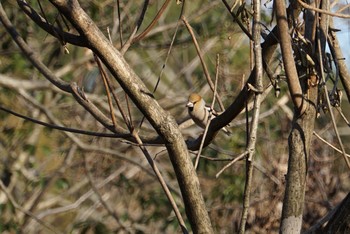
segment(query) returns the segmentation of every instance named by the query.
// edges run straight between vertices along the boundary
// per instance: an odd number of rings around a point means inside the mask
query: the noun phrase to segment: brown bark
[[[283,1],[275,1],[278,26],[279,27],[281,50],[289,88],[293,100],[294,108],[294,117],[292,125],[292,129],[288,140],[289,150],[288,171],[286,177],[286,186],[282,212],[280,231],[282,233],[300,233],[302,222],[302,218],[304,206],[305,190],[307,174],[307,164],[309,156],[311,143],[316,115],[316,107],[318,91],[317,90],[317,76],[313,74],[309,73],[309,67],[299,67],[297,73],[296,63],[294,59],[298,53],[292,49],[292,39],[287,26],[287,19],[291,20],[294,18],[288,18],[284,6]],[[299,73],[307,76],[300,80]],[[306,32],[311,38],[313,33]],[[298,45],[293,48],[302,49]]]

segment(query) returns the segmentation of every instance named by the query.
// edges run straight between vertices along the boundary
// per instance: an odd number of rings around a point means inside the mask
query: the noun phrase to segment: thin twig
[[[52,124],[45,122],[26,116],[2,106],[0,106],[0,110],[4,111],[8,113],[18,117],[46,127],[67,132],[75,133],[85,135],[101,137],[114,138],[125,138],[126,136],[130,136],[130,134],[123,134],[107,133],[99,132],[89,131],[78,129],[61,126],[54,124]]]
[[[145,37],[148,33],[153,27],[157,22],[167,7],[170,2],[170,0],[166,0],[160,9],[155,17],[152,21],[143,32],[133,39],[133,43],[134,42],[138,41]]]
[[[245,151],[239,155],[235,158],[229,163],[222,168],[216,175],[216,178],[218,178],[225,170],[233,165],[233,164],[242,159],[245,158],[248,153],[248,151]]]
[[[344,114],[341,108],[339,107],[340,106],[336,107],[336,109],[339,113],[345,122],[348,126],[349,127],[350,127],[350,123],[346,116]]]
[[[127,117],[120,103],[120,101],[118,97],[116,95],[114,91],[115,89],[109,78],[104,71],[105,77],[106,78],[105,80],[107,84],[106,90],[108,88],[110,91],[111,92],[114,99],[116,103],[121,115],[124,121],[124,122],[128,128],[131,133],[133,127],[132,126],[131,119],[130,108],[129,111],[129,120]],[[126,95],[125,94],[126,101],[128,96]],[[129,109],[129,106],[128,107]]]
[[[212,111],[210,111],[208,116],[208,120],[206,125],[205,128],[200,146],[200,147],[197,154],[195,162],[195,169],[197,169],[199,162],[200,157],[203,147],[208,129],[211,121],[212,113],[213,115]],[[219,54],[217,54],[216,63],[216,74],[215,79],[214,90],[213,99],[211,105],[211,110],[214,110],[215,99],[217,92],[217,86],[219,74]]]
[[[181,18],[189,32],[191,36],[201,62],[205,76],[209,85],[209,86],[213,92],[215,88],[210,76],[210,74],[207,67],[205,62],[201,51],[199,45],[192,28],[186,18],[187,17],[182,16],[182,18]],[[225,109],[220,97],[217,93],[216,96],[218,102],[222,112],[223,111],[226,110]]]
[[[159,75],[155,86],[152,93],[154,94],[156,91],[158,87],[161,80],[161,78],[165,69],[168,59],[170,56],[171,50],[172,52],[173,45],[175,41],[180,24],[180,20],[183,14],[185,7],[185,1],[183,1],[181,11],[178,19],[176,24],[175,31],[172,38],[170,45],[167,51],[167,54],[162,67]],[[139,125],[139,127],[140,129],[144,121],[145,117],[143,117]]]
[[[117,9],[118,17],[119,25],[118,23],[119,35],[120,45],[122,48],[123,44],[122,28],[121,17],[120,4],[120,0],[117,0]]]
[[[129,119],[130,128],[134,129],[133,119],[132,117],[130,104],[128,95],[125,93],[125,99],[127,107]]]
[[[319,60],[322,82],[324,84],[323,86],[324,94],[325,92],[326,101],[333,126],[336,136],[342,152],[343,157],[348,167],[349,170],[350,168],[350,162],[347,156],[341,137],[340,137],[336,122],[331,104],[329,98],[328,91],[323,71],[324,71],[323,66],[323,62],[322,57],[320,40],[320,36],[318,36],[318,48]],[[318,34],[320,34],[319,30],[318,29]]]
[[[229,5],[226,0],[222,0],[222,1],[224,4],[226,8],[230,13],[233,18],[234,22],[238,22],[237,23],[243,32],[247,35],[250,40],[253,40],[253,37],[247,28],[245,28],[241,21],[238,18],[236,14],[232,11],[231,12],[231,7]]]
[[[259,120],[260,108],[262,97],[263,85],[262,81],[263,73],[262,52],[260,38],[260,33],[261,29],[260,22],[261,15],[260,10],[260,0],[254,0],[253,3],[253,31],[252,29],[253,37],[254,60],[255,64],[256,80],[254,89],[256,89],[255,93],[254,104],[251,127],[249,134],[247,149],[248,155],[246,162],[247,166],[246,173],[246,180],[244,194],[243,203],[243,207],[240,226],[239,233],[244,234],[250,205],[250,196],[253,178],[253,173],[254,163],[253,158],[255,151],[255,147],[257,139],[257,133]]]
[[[346,14],[336,13],[329,12],[331,11],[324,10],[314,7],[311,6],[306,3],[305,3],[301,0],[297,0],[300,5],[305,8],[311,10],[324,14],[336,17],[341,18],[349,19],[350,17],[350,15]]]
[[[149,0],[145,0],[143,6],[143,7],[137,22],[131,34],[128,39],[125,43],[124,45],[123,43],[120,51],[123,56],[125,53],[132,44],[134,42],[135,36],[141,25],[143,21],[144,17],[145,14],[149,4]]]
[[[340,149],[339,149],[327,141],[323,138],[317,133],[314,131],[313,134],[323,142],[339,153],[342,154],[343,154],[342,150]],[[344,154],[347,156],[345,157],[349,157],[350,159],[350,155],[349,154]]]
[[[113,105],[111,96],[109,86],[107,80],[107,75],[103,68],[103,66],[99,58],[95,55],[94,56],[95,60],[98,66],[103,82],[107,96],[108,103],[110,111],[110,115],[114,126],[115,128],[117,126],[116,117],[115,117]]]

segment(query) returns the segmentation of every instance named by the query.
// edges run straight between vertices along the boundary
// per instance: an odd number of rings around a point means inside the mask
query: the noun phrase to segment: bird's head
[[[198,94],[197,93],[193,93],[189,96],[188,100],[188,104],[187,102],[186,107],[190,108],[188,109],[193,109],[195,105],[200,103],[202,101],[202,97]]]

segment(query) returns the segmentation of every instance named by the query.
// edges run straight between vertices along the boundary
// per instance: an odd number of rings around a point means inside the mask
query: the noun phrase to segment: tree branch
[[[292,47],[291,41],[291,37],[289,33],[289,30],[286,10],[285,6],[284,1],[274,1],[275,5],[277,21],[279,32],[280,46],[281,48],[284,67],[286,73],[289,90],[295,107],[301,115],[305,111],[306,105],[305,107],[304,102],[303,93],[300,84],[298,75],[295,64]]]
[[[74,45],[82,47],[87,47],[88,49],[88,43],[86,42],[84,37],[70,33],[65,32],[58,28],[48,22],[29,5],[26,1],[22,0],[17,0],[17,3],[22,10],[28,16],[39,26],[44,30],[54,37],[55,37],[60,40],[61,40],[62,37],[66,43],[67,42]]]

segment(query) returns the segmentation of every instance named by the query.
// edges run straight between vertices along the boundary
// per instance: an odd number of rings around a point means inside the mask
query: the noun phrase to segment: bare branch
[[[251,128],[249,134],[247,149],[248,155],[246,162],[246,180],[244,193],[243,208],[240,227],[239,232],[243,234],[245,233],[245,228],[248,216],[248,212],[250,204],[250,196],[253,178],[253,156],[255,152],[255,147],[257,139],[257,134],[259,119],[261,101],[262,101],[263,84],[262,80],[263,76],[263,63],[261,45],[260,41],[261,27],[260,23],[261,18],[261,14],[260,10],[261,4],[260,0],[254,0],[253,3],[253,46],[255,66],[255,86],[253,86],[255,90],[253,114],[252,119]]]
[[[85,41],[84,37],[70,33],[65,32],[46,21],[43,17],[39,14],[24,0],[17,0],[17,3],[24,13],[28,16],[40,27],[51,35],[55,37],[60,40],[64,37],[64,41],[77,46],[84,47],[88,47],[88,43]]]
[[[186,16],[182,16],[182,20],[187,28],[191,36],[193,41],[198,55],[201,61],[204,73],[210,88],[211,88],[212,91],[215,92],[215,86],[210,76],[208,69],[204,60],[203,55],[201,51],[195,36],[191,26],[190,25],[185,17]],[[216,97],[218,100],[219,105],[221,109],[221,111],[224,111],[225,109],[221,99],[218,93],[216,93]]]
[[[198,167],[200,156],[201,154],[208,129],[209,126],[212,119],[212,114],[214,114],[210,111],[208,116],[208,120],[204,131],[203,136],[199,150],[198,150],[195,162],[195,169],[199,168]],[[217,86],[219,74],[219,55],[217,55],[216,64],[216,73],[215,80],[213,97],[211,105],[211,110],[214,110],[214,106],[216,98],[217,92]]]
[[[295,64],[291,42],[291,38],[289,32],[288,22],[287,17],[285,5],[284,1],[274,1],[276,10],[277,23],[279,30],[280,44],[282,52],[282,56],[284,64],[284,68],[286,73],[289,90],[291,94],[293,103],[295,107],[301,115],[305,111],[306,107],[304,103],[303,93],[300,84]]]
[[[350,15],[338,13],[333,13],[327,10],[320,9],[315,7],[313,7],[305,3],[301,0],[297,0],[300,5],[307,9],[311,10],[324,14],[331,16],[334,16],[335,17],[349,19],[350,17]]]
[[[159,11],[158,12],[154,19],[152,21],[143,32],[133,39],[133,42],[135,42],[143,39],[154,26],[157,22],[167,7],[170,2],[170,0],[166,0]]]

